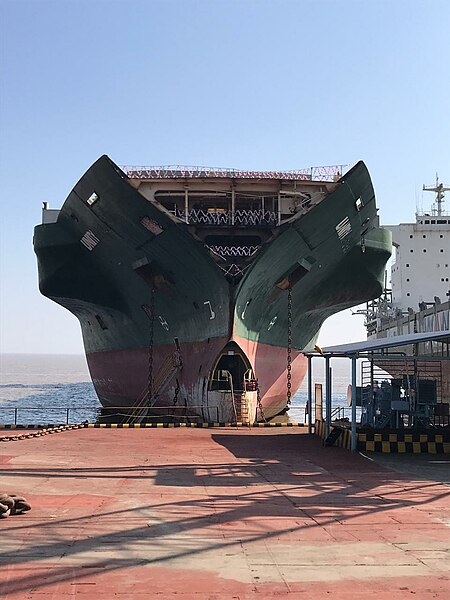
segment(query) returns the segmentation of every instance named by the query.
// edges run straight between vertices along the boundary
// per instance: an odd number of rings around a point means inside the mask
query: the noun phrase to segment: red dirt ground
[[[0,444],[1,491],[24,495],[32,505],[31,512],[0,520],[0,598],[5,599],[56,599],[76,596],[83,600],[151,598],[214,599],[280,598],[284,596],[303,599],[421,599],[450,598],[450,487],[389,470],[357,454],[334,448],[324,448],[317,438],[297,429],[85,429]]]

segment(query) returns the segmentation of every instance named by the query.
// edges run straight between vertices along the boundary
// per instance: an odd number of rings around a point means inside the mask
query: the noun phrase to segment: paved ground
[[[443,483],[450,485],[450,455],[416,454],[401,454],[363,453],[369,460],[373,460],[380,465],[401,473],[404,473],[419,480],[430,480]]]
[[[0,521],[0,598],[40,599],[69,597],[128,600],[137,598],[234,599],[291,597],[305,599],[425,599],[450,597],[450,488],[444,484],[386,469],[378,463],[340,449],[323,448],[318,439],[298,429],[250,430],[216,429],[82,430],[0,444],[0,489],[25,495],[34,507],[29,513]]]

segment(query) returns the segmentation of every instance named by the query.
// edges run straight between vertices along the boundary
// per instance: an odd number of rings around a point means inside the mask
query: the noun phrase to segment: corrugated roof
[[[362,353],[369,352],[428,341],[433,341],[446,340],[450,342],[450,331],[442,331],[438,332],[418,333],[372,340],[368,340],[359,342],[327,347],[322,347],[323,354],[347,356]],[[304,352],[308,355],[315,354],[318,352]]]

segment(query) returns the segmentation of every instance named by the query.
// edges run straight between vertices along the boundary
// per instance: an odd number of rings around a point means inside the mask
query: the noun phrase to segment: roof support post
[[[331,375],[330,360],[330,356],[325,356],[325,394],[326,416],[326,427],[325,429],[327,438],[330,433],[331,429]]]
[[[278,195],[278,200],[277,204],[278,214],[278,225],[282,224],[281,223],[281,195],[279,190]]]
[[[189,222],[189,202],[188,189],[186,186],[185,191],[185,221],[187,225]]]
[[[308,360],[308,401],[307,399],[308,405],[308,412],[307,410],[308,418],[308,433],[311,434],[312,432],[312,356],[308,355]]]
[[[231,224],[234,225],[235,223],[235,188],[234,183],[231,190]]]
[[[352,374],[351,393],[352,406],[351,421],[351,449],[354,453],[357,449],[357,442],[356,419],[356,382],[357,360],[357,356],[355,355],[351,356],[352,366],[351,372]]]

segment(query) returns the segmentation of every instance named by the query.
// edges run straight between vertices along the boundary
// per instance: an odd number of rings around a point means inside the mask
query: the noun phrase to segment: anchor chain
[[[87,427],[89,421],[85,421],[78,424],[69,424],[57,426],[51,426],[40,428],[36,428],[34,432],[21,433],[14,435],[10,435],[0,436],[0,442],[10,442],[25,439],[29,439],[70,430],[78,429],[82,428]]]
[[[291,402],[291,381],[292,345],[292,289],[290,284],[288,290],[288,310],[287,314],[288,322],[288,328],[287,351],[287,404],[289,405]]]
[[[176,385],[175,392],[173,400],[173,406],[176,406],[178,402],[178,398],[180,390],[180,386],[178,378],[176,380]]]
[[[147,406],[150,406],[153,399],[153,356],[154,334],[155,308],[155,288],[153,283],[151,289],[151,293],[150,312],[151,310],[150,329],[149,349],[148,358],[148,371],[147,394]]]
[[[260,414],[260,415],[264,422],[267,422],[262,405],[260,394],[260,391],[259,384],[257,381],[257,404]]]

